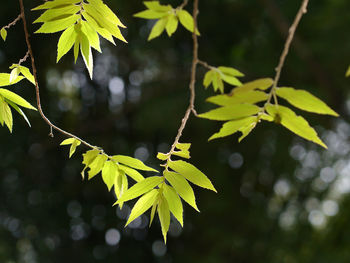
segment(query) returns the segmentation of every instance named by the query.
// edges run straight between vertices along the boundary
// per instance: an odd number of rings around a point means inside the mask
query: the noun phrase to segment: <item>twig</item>
[[[4,29],[8,29],[16,24],[21,18],[21,14],[19,14],[18,17],[9,24],[3,27]]]
[[[37,76],[37,70],[35,65],[35,61],[31,45],[29,38],[29,33],[27,27],[26,17],[25,16],[23,0],[19,0],[20,7],[21,13],[19,17],[22,18],[25,36],[26,42],[28,49],[29,54],[31,58],[31,62],[33,71],[33,75],[35,80],[35,85],[36,97],[37,107],[40,114],[44,121],[48,124],[50,128],[50,132],[49,136],[53,136],[53,134],[52,129],[56,130],[66,136],[69,137],[75,138],[88,147],[94,149],[101,151],[102,150],[97,147],[92,145],[78,137],[58,127],[51,123],[51,122],[45,115],[42,109],[41,104],[40,95],[40,91]]]
[[[204,67],[211,70],[211,69],[215,69],[215,67],[211,66],[206,62],[201,60],[198,60],[198,64],[202,65]]]
[[[181,124],[174,142],[170,150],[167,154],[169,161],[171,156],[174,152],[177,144],[178,144],[181,137],[184,129],[185,129],[187,122],[192,112],[197,117],[197,113],[194,106],[195,98],[195,88],[196,80],[197,66],[199,62],[198,55],[198,38],[196,32],[198,27],[197,23],[198,24],[197,20],[199,11],[198,10],[198,4],[199,0],[194,0],[193,12],[194,28],[192,36],[193,42],[193,55],[191,71],[191,78],[189,86],[190,92],[190,96],[189,105],[182,120]],[[187,2],[186,0],[183,2]]]
[[[27,51],[25,56],[19,60],[18,65],[20,65],[26,61],[30,55],[29,49],[28,51]]]
[[[289,33],[282,53],[280,57],[279,63],[276,69],[276,74],[274,80],[274,81],[267,103],[270,103],[272,97],[273,97],[277,104],[277,98],[275,90],[276,90],[281,74],[286,58],[289,52],[290,48],[292,42],[297,28],[303,15],[307,12],[307,8],[309,0],[303,0],[299,10],[295,18],[293,23],[289,29]]]
[[[176,8],[181,9],[182,9],[188,4],[188,0],[184,0],[182,4]]]

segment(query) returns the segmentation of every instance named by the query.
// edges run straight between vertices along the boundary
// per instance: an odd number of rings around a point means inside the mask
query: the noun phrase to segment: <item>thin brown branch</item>
[[[40,114],[44,121],[49,125],[50,129],[50,136],[54,136],[52,130],[55,130],[59,132],[68,137],[71,137],[76,139],[80,141],[89,148],[101,150],[97,147],[92,145],[78,137],[54,125],[45,115],[42,109],[40,97],[40,92],[37,75],[37,69],[35,65],[35,61],[33,52],[29,38],[29,33],[28,31],[26,18],[25,16],[23,0],[19,0],[20,7],[21,13],[19,17],[22,18],[25,36],[26,42],[31,60],[32,67],[34,79],[35,79],[35,85],[36,97],[37,107]]]
[[[294,20],[294,21],[289,29],[289,33],[282,53],[280,57],[279,63],[276,69],[276,74],[274,80],[274,81],[269,100],[270,101],[272,96],[276,96],[275,91],[276,88],[278,84],[281,74],[286,58],[289,52],[290,48],[292,42],[297,28],[303,15],[307,12],[307,8],[309,0],[303,0],[298,12]]]
[[[201,65],[206,68],[211,70],[212,69],[216,68],[210,65],[206,62],[198,59],[198,64]]]
[[[178,9],[182,9],[188,4],[188,0],[184,0],[182,4],[179,6],[178,5]]]
[[[192,34],[193,44],[193,55],[191,71],[191,77],[189,86],[190,92],[190,96],[189,105],[183,118],[181,124],[174,142],[168,154],[169,160],[172,153],[173,154],[175,150],[177,144],[178,144],[181,137],[191,114],[192,112],[197,117],[197,113],[194,106],[195,98],[195,89],[197,69],[197,66],[199,62],[198,55],[198,37],[196,33],[198,27],[198,23],[197,20],[199,11],[198,8],[198,4],[199,0],[194,0],[193,9],[194,29]]]
[[[30,55],[30,54],[29,50],[28,50],[25,55],[24,57],[19,60],[18,65],[20,65],[26,61]]]
[[[13,26],[17,24],[16,23],[21,19],[21,14],[19,14],[17,18],[12,21],[12,22],[2,28],[7,29],[8,29]]]

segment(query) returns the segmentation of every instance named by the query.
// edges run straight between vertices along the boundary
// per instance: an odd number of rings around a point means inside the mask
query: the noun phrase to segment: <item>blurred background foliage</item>
[[[175,221],[171,224],[168,245],[163,244],[158,221],[148,230],[148,218],[143,216],[125,229],[125,221],[131,206],[126,206],[121,211],[112,206],[115,198],[106,189],[100,178],[82,182],[80,174],[82,146],[77,156],[68,161],[68,149],[59,146],[62,136],[56,132],[54,139],[48,138],[49,128],[36,113],[28,112],[33,127],[29,129],[19,116],[15,117],[14,131],[11,136],[6,128],[0,129],[0,262],[8,263],[63,262],[199,262],[203,263],[226,262],[292,263],[315,262],[348,262],[350,255],[350,197],[349,90],[350,81],[343,76],[350,61],[349,0],[319,0],[310,2],[307,15],[303,18],[282,75],[281,85],[307,89],[325,101],[342,115],[337,119],[309,114],[304,115],[316,128],[329,147],[328,151],[298,138],[286,130],[273,124],[262,124],[239,145],[236,136],[207,143],[207,139],[220,128],[220,123],[191,118],[182,141],[192,143],[192,162],[209,176],[218,190],[218,194],[195,188],[200,215],[186,205],[184,230]],[[72,54],[65,56],[60,64],[55,64],[56,48],[59,34],[31,36],[39,72],[43,109],[53,122],[113,154],[125,154],[137,157],[154,167],[160,165],[155,158],[157,151],[167,151],[173,140],[188,102],[188,86],[192,47],[191,35],[181,27],[171,39],[164,35],[150,43],[146,41],[153,22],[134,18],[133,14],[144,9],[141,0],[105,0],[128,27],[124,32],[130,44],[118,42],[116,47],[103,41],[103,54],[95,54],[94,80],[90,81],[80,58],[75,66]],[[289,25],[294,17],[301,1],[280,0],[211,0],[200,2],[199,28],[202,34],[200,38],[200,58],[214,65],[233,66],[246,73],[245,82],[260,77],[273,77]],[[0,43],[0,72],[9,72],[8,67],[26,54],[22,24],[10,28],[7,43]],[[0,11],[0,25],[6,25],[19,14],[18,2],[11,0],[2,0]],[[212,90],[204,90],[200,82],[205,70],[199,69],[196,106],[199,113],[211,108],[204,100],[213,94]],[[15,91],[34,103],[34,88],[25,82],[14,87]],[[29,22],[40,14],[29,10],[42,1],[25,1]],[[177,6],[181,1],[161,1]]]

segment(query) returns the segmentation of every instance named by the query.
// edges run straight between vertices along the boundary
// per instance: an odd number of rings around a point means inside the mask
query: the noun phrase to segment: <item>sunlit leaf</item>
[[[313,142],[320,145],[325,148],[327,147],[321,140],[318,136],[316,132],[308,123],[303,117],[297,115],[290,109],[286,107],[280,105],[278,106],[269,104],[266,108],[267,112],[273,117],[274,117],[275,121],[279,123],[294,133],[303,138]]]
[[[171,14],[173,15],[169,15],[167,20],[166,29],[166,30],[168,34],[168,36],[172,36],[173,33],[177,30],[178,24],[178,20],[177,16],[174,15],[176,14]]]
[[[122,170],[130,177],[137,182],[139,182],[143,180],[144,180],[144,178],[138,171],[126,166],[120,164],[119,167]]]
[[[72,25],[63,32],[58,42],[57,53],[57,58],[56,62],[60,62],[59,61],[73,46],[75,42],[77,37],[77,33],[74,25]]]
[[[104,165],[108,158],[107,156],[103,154],[100,154],[96,156],[96,157],[89,166],[90,170],[88,172],[88,176],[89,180],[90,180],[99,173],[102,169]]]
[[[113,205],[116,205],[122,202],[125,202],[136,198],[143,194],[148,192],[158,185],[164,180],[162,177],[158,176],[153,176],[155,177],[149,177],[135,184],[135,185],[128,189],[128,191],[123,194],[122,198],[121,198]]]
[[[47,22],[42,25],[35,33],[53,33],[57,32],[62,31],[74,24],[75,24],[80,17],[79,15],[71,15],[71,16],[61,19],[56,20],[51,22]]]
[[[164,171],[164,175],[166,179],[176,191],[182,199],[190,205],[196,210],[199,211],[197,206],[196,203],[195,196],[192,188],[188,182],[184,177],[183,175],[174,172]]]
[[[169,229],[170,223],[170,213],[169,206],[166,199],[165,199],[163,195],[161,195],[159,200],[158,207],[158,214],[161,225],[162,232],[164,240],[165,244],[166,243],[167,237],[167,233]]]
[[[235,104],[240,104],[244,103],[253,104],[260,102],[265,101],[268,99],[268,95],[264,92],[260,91],[253,90],[255,91],[251,91],[245,92],[229,95],[224,94],[210,97],[206,100],[209,102],[220,106],[227,106]]]
[[[298,108],[306,111],[315,113],[320,114],[326,114],[336,116],[340,116],[322,101],[307,91],[303,90],[297,90],[293,88],[282,87],[284,88],[279,88],[276,90],[276,94],[280,97],[288,101],[289,103]]]
[[[165,17],[160,19],[155,23],[155,24],[152,29],[150,34],[148,38],[148,42],[149,41],[161,35],[162,33],[165,29],[167,22],[167,17]]]
[[[183,208],[181,200],[174,188],[166,184],[164,184],[163,189],[163,194],[165,198],[166,199],[170,210],[174,216],[179,222],[181,225],[182,227],[183,225]]]
[[[0,89],[0,95],[1,95],[8,100],[9,100],[14,103],[22,107],[34,110],[36,110],[36,108],[34,107],[28,102],[24,99],[18,95],[6,89]]]
[[[120,163],[135,169],[146,171],[149,171],[158,172],[158,171],[150,167],[145,165],[142,161],[138,160],[138,159],[127,156],[121,155],[116,155],[112,157],[114,160]]]
[[[144,195],[137,201],[132,210],[129,217],[127,222],[125,226],[129,225],[131,222],[144,213],[152,206],[158,197],[158,191],[157,189],[153,189],[153,190],[149,192]]]
[[[245,92],[254,90],[258,89],[259,90],[265,90],[271,87],[273,83],[273,79],[269,78],[262,78],[264,79],[259,79],[249,82],[245,83],[241,86],[234,89],[234,93]]]
[[[116,178],[119,174],[118,170],[119,170],[118,166],[115,162],[111,161],[106,161],[103,167],[102,172],[102,178],[108,189],[110,191],[114,184]]]
[[[3,41],[6,41],[7,35],[7,30],[4,28],[3,27],[0,31],[1,39],[2,37]]]
[[[177,11],[177,15],[179,18],[180,23],[188,30],[191,32],[195,31],[194,30],[194,21],[192,16],[185,10],[181,9]],[[201,35],[200,34],[197,28],[196,33],[197,35]]]
[[[227,106],[221,107],[202,114],[197,115],[200,117],[212,120],[218,120],[223,121],[237,119],[254,115],[261,111],[260,107],[250,104],[236,104],[238,105]]]

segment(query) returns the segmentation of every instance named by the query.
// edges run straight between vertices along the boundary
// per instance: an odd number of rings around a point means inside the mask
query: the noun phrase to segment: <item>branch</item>
[[[36,97],[37,107],[40,114],[44,121],[49,125],[50,129],[50,136],[53,137],[53,132],[51,131],[55,130],[59,132],[68,137],[71,137],[79,141],[88,147],[93,149],[102,150],[97,147],[92,145],[78,137],[54,125],[45,115],[42,109],[41,104],[40,96],[40,92],[37,75],[37,69],[35,65],[35,61],[34,57],[33,52],[29,38],[29,33],[27,27],[27,23],[25,15],[24,8],[23,0],[19,0],[20,7],[21,13],[19,17],[20,18],[22,19],[23,23],[24,30],[26,42],[31,60],[32,67],[33,71],[33,75],[35,80],[35,85]]]
[[[297,14],[293,23],[289,29],[289,33],[282,53],[280,58],[279,63],[276,69],[276,75],[274,79],[273,89],[272,87],[273,93],[274,93],[275,88],[276,88],[281,75],[282,70],[287,56],[289,52],[291,44],[293,40],[295,33],[296,30],[303,15],[307,12],[307,8],[309,0],[303,0],[303,1]]]
[[[192,112],[197,117],[197,113],[194,106],[195,98],[195,88],[196,80],[197,66],[199,62],[198,55],[198,37],[196,33],[198,27],[198,23],[197,20],[199,11],[198,10],[198,4],[199,0],[194,0],[193,9],[194,28],[192,36],[193,42],[193,55],[191,71],[191,78],[189,86],[190,92],[190,96],[189,105],[183,118],[181,124],[174,142],[170,150],[167,154],[170,160],[170,156],[174,153],[177,143],[178,144],[189,118]],[[183,2],[187,4],[187,1],[186,0]]]
[[[12,22],[2,28],[7,29],[8,29],[16,24],[21,18],[22,16],[20,15],[22,14],[18,15],[18,17],[12,21]]]
[[[179,6],[178,5],[178,9],[182,9],[188,4],[188,0],[184,0],[182,4]]]

